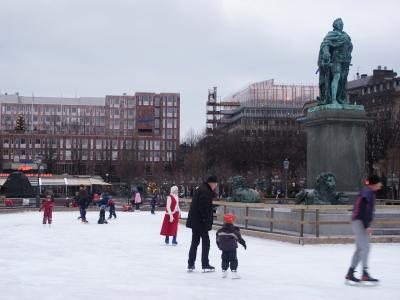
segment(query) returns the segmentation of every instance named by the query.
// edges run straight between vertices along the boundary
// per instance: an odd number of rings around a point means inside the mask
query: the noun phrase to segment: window
[[[154,150],[160,150],[160,141],[159,140],[155,140],[154,143]]]
[[[114,116],[119,116],[120,112],[119,113],[119,109],[114,109]]]
[[[131,140],[127,140],[125,146],[126,144],[126,149],[132,149],[133,147],[133,141]]]
[[[114,129],[119,129],[120,125],[120,120],[118,119],[114,119]]]
[[[145,145],[145,141],[143,140],[139,140],[138,142],[138,146],[139,150],[144,150]]]
[[[119,99],[115,99],[114,102],[115,105],[119,105]]]
[[[135,99],[129,99],[128,102],[128,106],[131,107],[135,106]]]
[[[144,95],[143,98],[143,105],[149,105],[149,95]]]
[[[154,100],[154,105],[156,106],[160,106],[160,98],[159,97],[155,97]]]

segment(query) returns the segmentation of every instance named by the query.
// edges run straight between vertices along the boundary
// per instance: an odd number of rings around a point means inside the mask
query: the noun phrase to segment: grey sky
[[[0,91],[11,93],[18,92],[23,95],[52,96],[100,96],[144,91],[155,92],[181,92],[181,139],[191,127],[197,132],[205,128],[205,105],[208,89],[217,85],[222,98],[251,82],[273,78],[279,83],[295,83],[316,84],[318,79],[315,74],[318,49],[324,35],[329,31],[334,18],[343,17],[345,31],[351,36],[354,45],[352,67],[349,78],[353,78],[358,68],[361,73],[370,73],[378,65],[386,66],[400,73],[400,17],[400,0],[356,1],[241,0],[141,0],[0,0]]]

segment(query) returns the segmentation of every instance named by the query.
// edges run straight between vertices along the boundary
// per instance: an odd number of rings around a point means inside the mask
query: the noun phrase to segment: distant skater
[[[374,215],[376,196],[376,191],[381,190],[382,184],[378,176],[372,175],[365,181],[366,185],[360,192],[355,202],[352,215],[352,228],[355,236],[356,244],[356,249],[353,255],[350,267],[345,278],[350,282],[357,283],[361,280],[357,278],[353,275],[357,266],[361,261],[362,267],[362,274],[361,281],[368,282],[378,282],[378,280],[370,276],[368,270],[368,258],[370,247],[369,238],[372,234],[372,229],[370,225],[373,219]]]
[[[180,213],[179,205],[178,190],[178,186],[171,186],[170,194],[167,199],[166,210],[161,230],[160,235],[165,236],[165,244],[169,245],[169,236],[172,236],[172,245],[177,246],[177,236],[178,224]]]
[[[43,225],[46,225],[48,222],[49,226],[50,226],[52,222],[52,213],[53,203],[52,199],[50,195],[47,195],[46,199],[44,200],[43,201],[39,210],[39,211],[43,210],[44,211],[43,216]]]

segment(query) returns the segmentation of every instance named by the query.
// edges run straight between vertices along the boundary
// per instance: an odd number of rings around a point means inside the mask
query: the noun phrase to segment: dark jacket
[[[225,223],[222,228],[219,229],[216,234],[216,242],[219,249],[223,251],[231,251],[237,248],[238,247],[237,243],[239,242],[245,248],[246,248],[246,244],[240,233],[240,229],[232,224],[227,224]]]
[[[376,199],[375,192],[369,188],[367,186],[361,190],[355,202],[352,214],[352,220],[361,220],[365,228],[369,228],[372,221],[374,216],[375,205]]]
[[[198,230],[198,231],[203,232],[209,231],[212,229],[213,219],[213,208],[212,201],[214,194],[210,187],[207,183],[203,183],[195,190],[192,201],[190,207],[186,224],[186,227]]]
[[[89,194],[88,193],[86,189],[84,189],[79,191],[78,200],[78,205],[83,208],[87,208],[89,204],[90,200]]]

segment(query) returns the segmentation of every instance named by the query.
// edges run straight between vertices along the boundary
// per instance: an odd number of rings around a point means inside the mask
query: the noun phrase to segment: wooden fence
[[[213,202],[214,205],[223,207],[223,213],[215,214],[215,216],[222,216],[229,211],[229,207],[244,209],[245,213],[244,217],[244,229],[249,229],[249,220],[266,221],[269,225],[269,232],[274,233],[274,224],[280,223],[289,224],[299,224],[299,236],[304,238],[304,225],[310,224],[315,226],[315,236],[320,238],[320,225],[343,225],[350,224],[350,220],[346,221],[328,220],[320,220],[320,215],[321,211],[325,212],[329,211],[351,211],[354,207],[351,205],[305,205],[283,204],[248,203],[234,202],[229,202],[217,200]],[[299,212],[299,219],[277,219],[274,217],[275,209],[294,209]],[[400,225],[400,219],[377,219],[373,221],[372,225],[385,224]],[[262,209],[269,210],[269,216],[262,217],[250,216],[250,209]],[[400,205],[376,205],[376,210],[385,209],[398,210],[400,215]],[[305,214],[310,212],[314,213],[314,220],[305,220]],[[188,206],[192,200],[185,199],[182,207]]]

